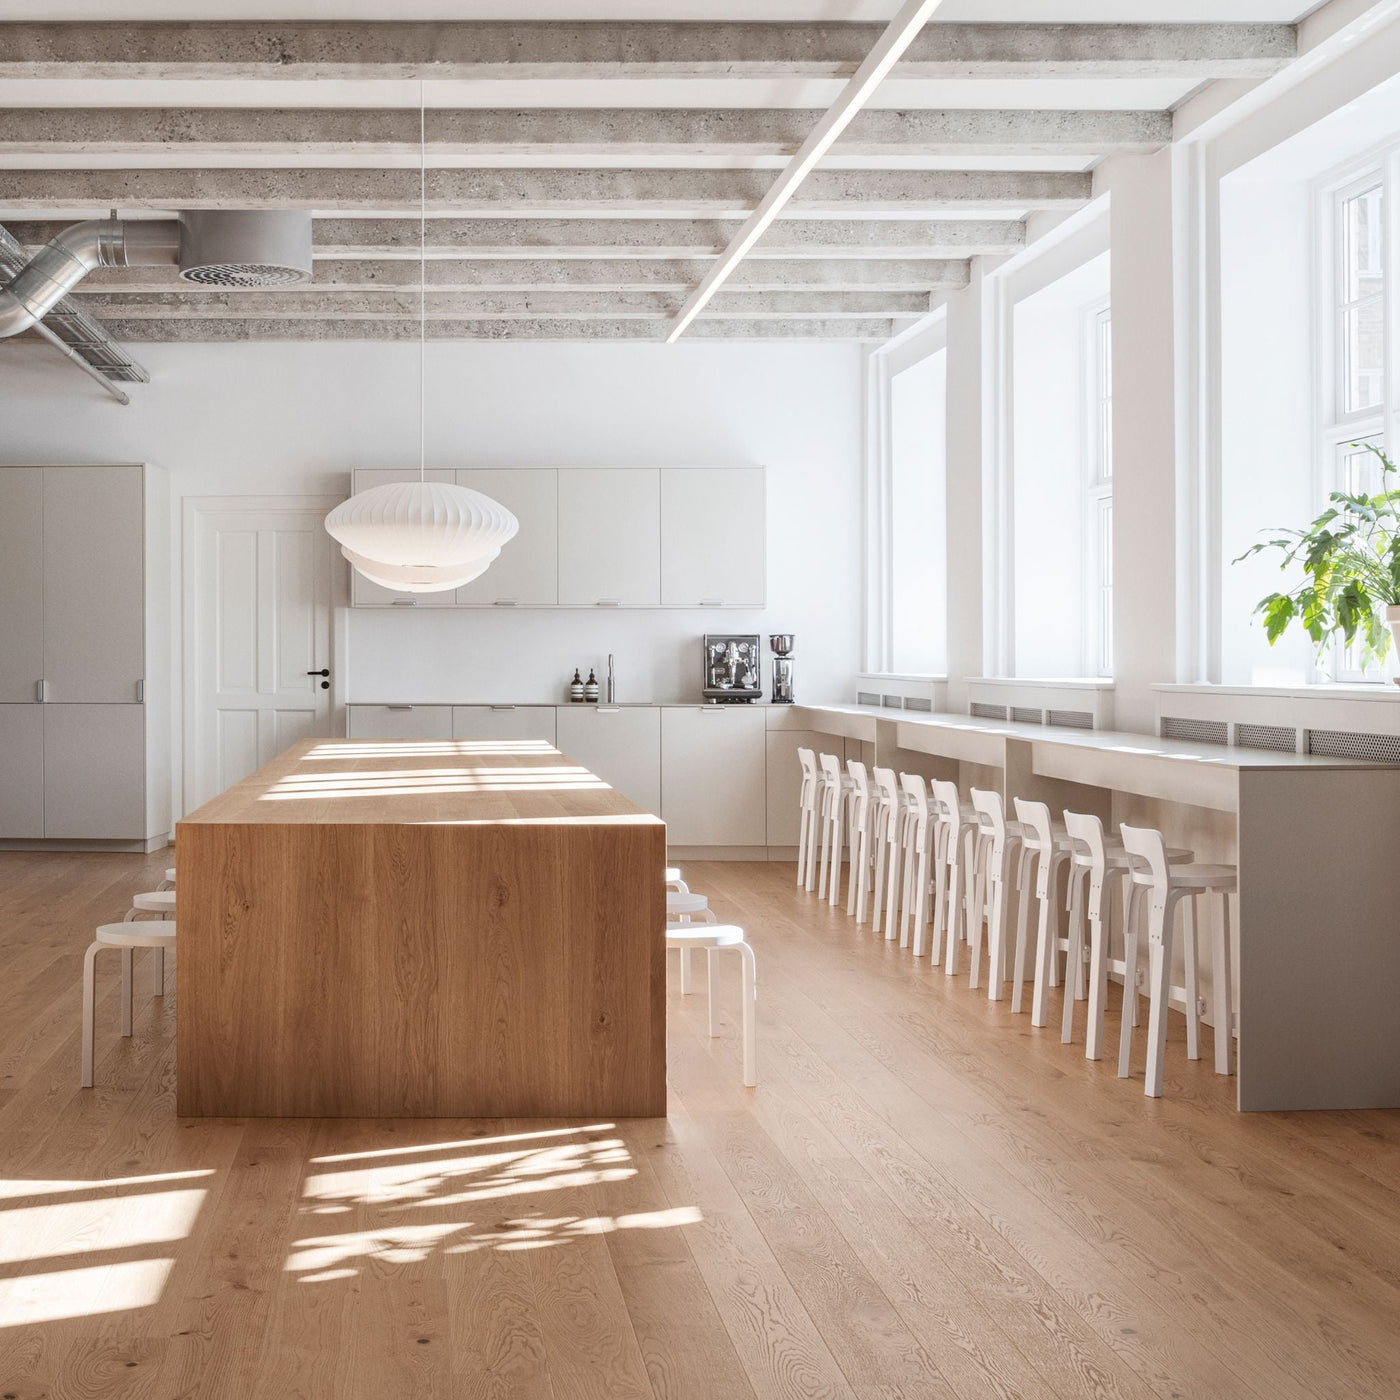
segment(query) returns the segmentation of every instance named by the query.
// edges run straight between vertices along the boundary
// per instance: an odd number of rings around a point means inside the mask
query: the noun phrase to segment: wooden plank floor
[[[706,1036],[704,996],[670,994],[670,1119],[622,1122],[179,1120],[174,1117],[173,997],[151,998],[149,965],[138,959],[135,1037],[117,1038],[116,956],[101,966],[96,1090],[77,1089],[80,957],[95,923],[121,916],[131,892],[155,886],[169,857],[5,855],[0,870],[0,1400],[499,1397],[599,1400],[879,1397],[883,1400],[1067,1397],[1313,1400],[1400,1396],[1400,1113],[1239,1116],[1209,1062],[1187,1063],[1175,1023],[1164,1101],[1144,1101],[1140,1075],[1125,1083],[1046,1032],[898,951],[793,886],[791,866],[691,864],[691,884],[750,930],[760,958],[760,1088],[740,1087],[735,968],[726,968],[724,1037]]]

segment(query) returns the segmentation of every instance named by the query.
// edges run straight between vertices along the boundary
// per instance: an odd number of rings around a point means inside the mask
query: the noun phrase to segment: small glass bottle
[[[578,668],[576,668],[571,682],[568,688],[570,703],[582,703],[585,698],[585,688]]]
[[[597,703],[599,699],[599,687],[594,670],[590,667],[590,674],[585,685],[585,698],[588,703]]]

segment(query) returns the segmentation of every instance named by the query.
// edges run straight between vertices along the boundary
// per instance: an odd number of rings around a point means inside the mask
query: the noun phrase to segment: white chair
[[[668,924],[672,921],[687,923],[698,921],[708,924],[717,924],[717,918],[709,908],[707,897],[686,891],[667,891],[667,914]],[[692,987],[692,971],[689,951],[683,948],[680,959],[680,981],[682,994],[690,994]]]
[[[821,780],[815,753],[812,749],[800,747],[797,751],[802,774],[799,802],[799,831],[797,869],[797,884],[807,889],[812,887],[810,873],[816,847]]]
[[[1024,829],[1019,822],[1007,822],[1001,793],[973,788],[969,792],[977,815],[980,858],[978,890],[985,892],[988,962],[988,1000],[1003,999],[1007,967],[1007,925],[1013,864],[1026,877],[1020,854]],[[981,945],[982,898],[978,895],[978,923],[973,936],[969,986],[974,989],[978,986]],[[1026,886],[1022,885],[1022,906],[1027,907]]]
[[[952,976],[958,972],[960,941],[970,941],[973,912],[972,890],[977,830],[974,810],[963,802],[956,783],[945,780],[933,780],[931,789],[936,821],[936,853],[943,867],[942,893],[935,880],[935,928],[933,962],[938,961],[940,929],[944,938],[942,951],[945,974]]]
[[[1237,872],[1235,866],[1203,864],[1172,864],[1161,832],[1123,824],[1120,828],[1125,850],[1136,859],[1131,868],[1132,883],[1148,902],[1147,925],[1150,957],[1148,1050],[1144,1092],[1149,1098],[1162,1096],[1168,1007],[1172,998],[1185,998],[1189,1059],[1199,1059],[1199,1003],[1196,897],[1202,893],[1215,893],[1221,896],[1221,920],[1214,930],[1212,968],[1215,999],[1215,1066],[1218,1074],[1232,1073],[1234,1016],[1231,985],[1229,895],[1237,890]],[[1176,907],[1184,901],[1186,912],[1186,987],[1171,984],[1173,939]],[[1125,1015],[1120,1045],[1119,1076],[1127,1077],[1133,1027]],[[1141,918],[1129,917],[1125,953],[1129,967],[1135,965]]]
[[[829,754],[820,754],[819,759],[821,771],[819,816],[820,822],[820,861],[817,889],[819,896],[825,894],[833,907],[839,903],[842,858],[844,841],[846,799],[852,789],[851,780],[843,771],[841,759]],[[807,888],[811,889],[809,857],[809,880]]]
[[[173,923],[147,921],[115,923],[99,926],[85,954],[82,1013],[82,1051],[81,1084],[84,1088],[93,1086],[94,1054],[95,956],[103,947],[116,947],[122,952],[121,1033],[126,1038],[132,1034],[132,955],[135,948],[152,948],[164,952],[175,947],[176,931]]]
[[[666,930],[666,947],[679,949],[683,967],[691,949],[704,948],[709,959],[708,993],[709,1035],[718,1036],[718,978],[714,952],[732,949],[740,955],[742,974],[743,1083],[750,1088],[757,1084],[756,1025],[756,962],[752,948],[745,940],[743,928],[733,925],[710,924],[699,926],[668,922]]]
[[[1028,950],[1027,928],[1033,865],[1034,891],[1038,912],[1033,971],[1032,1026],[1044,1027],[1047,1016],[1047,989],[1058,984],[1058,952],[1068,949],[1069,939],[1060,937],[1055,907],[1060,869],[1072,861],[1073,845],[1065,827],[1053,821],[1047,804],[1016,797],[1013,804],[1022,829],[1021,861],[1018,881],[1021,891],[1013,972],[1011,1008],[1014,1013],[1022,1009],[1025,962]]]
[[[880,933],[883,919],[886,939],[894,936],[894,920],[898,912],[900,883],[900,858],[903,840],[903,825],[906,818],[906,801],[899,787],[898,778],[892,769],[877,766],[872,769],[875,785],[872,837],[875,850],[872,909],[872,932]]]
[[[933,848],[932,817],[927,785],[922,775],[901,773],[900,784],[906,805],[901,857],[904,871],[899,947],[911,947],[914,957],[922,957],[924,950],[925,930],[930,917],[929,897],[931,885]]]
[[[852,788],[847,804],[848,820],[848,846],[850,853],[850,875],[847,906],[847,913],[855,918],[857,925],[864,922],[872,880],[874,799],[868,772],[864,764],[855,760],[849,760],[847,766]]]

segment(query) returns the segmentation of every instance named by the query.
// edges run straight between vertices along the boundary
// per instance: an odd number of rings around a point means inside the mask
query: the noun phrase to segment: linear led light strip
[[[907,0],[833,104],[829,108],[708,273],[677,314],[666,343],[676,342],[788,203],[807,176],[860,111],[942,0]]]

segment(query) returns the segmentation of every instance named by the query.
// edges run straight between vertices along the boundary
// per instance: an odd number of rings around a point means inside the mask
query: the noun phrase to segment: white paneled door
[[[186,501],[184,530],[186,735],[185,740],[185,810],[194,809],[301,739],[330,734],[334,678],[332,674],[332,590],[337,557],[322,522],[336,501],[257,504],[221,498]]]

